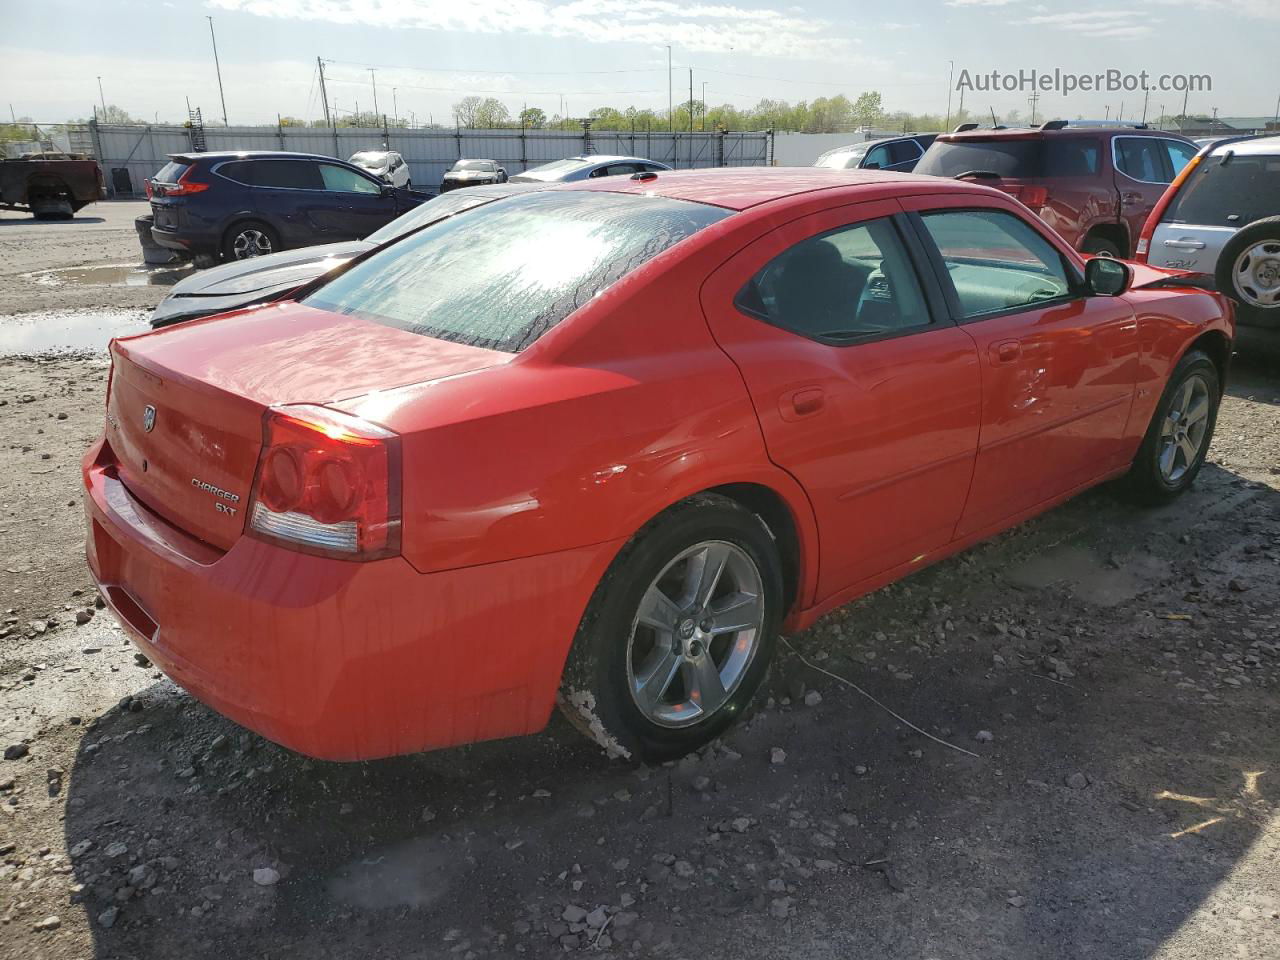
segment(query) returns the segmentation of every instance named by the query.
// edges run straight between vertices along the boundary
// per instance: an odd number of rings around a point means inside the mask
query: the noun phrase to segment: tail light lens
[[[149,201],[153,196],[152,181],[150,178],[144,179],[145,195]]]
[[[210,183],[190,179],[192,171],[189,167],[175,184],[165,186],[164,196],[183,196],[198,193],[209,189]]]
[[[365,561],[396,555],[400,550],[401,519],[400,436],[375,424],[316,405],[293,405],[270,409],[264,417],[264,440],[253,488],[249,527],[253,535],[303,552],[344,559]]]
[[[1046,187],[1040,186],[1024,187],[1019,198],[1024,204],[1034,210],[1040,209],[1047,203],[1048,197],[1048,191]]]
[[[1150,251],[1150,243],[1156,228],[1184,183],[1201,161],[1204,151],[1191,159],[1176,176],[1154,207],[1145,222],[1135,248],[1135,261],[1147,263]]]

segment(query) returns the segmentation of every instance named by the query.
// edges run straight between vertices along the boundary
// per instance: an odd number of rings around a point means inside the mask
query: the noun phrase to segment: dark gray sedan
[[[518,193],[540,190],[555,185],[550,183],[484,185],[442,195],[431,199],[361,240],[304,247],[229,263],[196,273],[175,285],[169,295],[155,308],[150,321],[154,328],[272,301],[288,299],[293,291],[375,247],[391,242],[460,212]]]

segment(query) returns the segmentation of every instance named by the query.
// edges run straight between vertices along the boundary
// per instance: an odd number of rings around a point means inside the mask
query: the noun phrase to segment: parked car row
[[[364,759],[540,731],[556,704],[607,753],[652,762],[675,757],[711,742],[743,713],[768,670],[778,632],[802,629],[831,609],[1020,522],[1097,483],[1120,478],[1144,502],[1168,503],[1193,483],[1211,441],[1234,335],[1231,304],[1180,271],[1081,253],[992,177],[935,178],[891,171],[770,169],[660,172],[452,190],[333,258],[297,260],[298,275],[230,277],[254,294],[304,281],[287,299],[113,341],[105,433],[83,460],[89,565],[105,599],[145,655],[200,700],[270,739],[318,758]],[[1011,165],[1050,140],[1008,140]],[[1044,156],[995,174],[1044,173]]]

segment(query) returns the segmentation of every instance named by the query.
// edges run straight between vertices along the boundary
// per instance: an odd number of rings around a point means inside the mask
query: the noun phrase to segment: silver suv
[[[1138,245],[1137,259],[1156,265],[1211,275],[1218,289],[1236,301],[1239,324],[1280,329],[1280,135],[1219,141],[1204,147],[1172,184],[1149,216]]]

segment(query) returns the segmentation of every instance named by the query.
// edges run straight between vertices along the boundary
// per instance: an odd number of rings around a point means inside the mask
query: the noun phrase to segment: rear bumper
[[[107,602],[140,649],[174,681],[214,710],[286,747],[321,759],[357,761],[539,731],[547,722],[569,645],[591,592],[618,545],[603,544],[547,556],[422,575],[401,557],[363,564],[312,557],[243,536],[225,554],[189,536],[146,509],[113,474],[108,446],[99,440],[83,462],[88,564]]]

